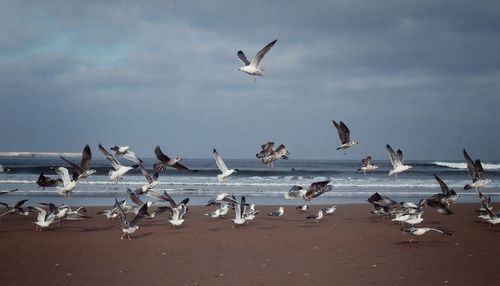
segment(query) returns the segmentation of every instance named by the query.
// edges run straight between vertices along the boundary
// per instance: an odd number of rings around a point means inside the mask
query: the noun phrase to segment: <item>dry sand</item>
[[[266,206],[257,208],[263,212],[249,225],[243,228],[233,228],[230,218],[214,221],[202,215],[209,207],[191,207],[184,227],[173,230],[166,221],[166,214],[144,222],[131,240],[120,240],[121,232],[119,222],[107,220],[96,212],[102,208],[88,208],[91,219],[74,222],[64,222],[58,227],[51,227],[43,231],[35,231],[34,217],[5,216],[0,223],[0,285],[31,285],[35,283],[58,285],[434,285],[496,285],[500,278],[497,261],[500,256],[500,227],[491,227],[476,220],[473,210],[479,204],[459,204],[452,206],[453,215],[443,216],[427,208],[421,225],[453,231],[454,237],[431,232],[411,243],[400,232],[401,225],[370,215],[371,206],[366,205],[340,205],[335,213],[320,223],[305,220],[305,215],[297,213],[294,207],[287,207],[284,217],[277,219],[264,215],[275,208]],[[320,206],[312,206],[311,213]]]

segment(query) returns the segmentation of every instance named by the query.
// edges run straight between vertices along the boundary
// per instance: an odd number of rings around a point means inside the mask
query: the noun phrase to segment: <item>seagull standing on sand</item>
[[[154,164],[154,168],[156,172],[160,172],[164,170],[166,166],[169,166],[179,171],[192,171],[178,162],[183,160],[180,158],[171,158],[162,152],[160,146],[156,146],[155,151],[155,155],[156,157],[160,162]]]
[[[393,169],[389,171],[389,172],[388,176],[395,175],[395,179],[397,179],[397,174],[405,171],[413,167],[409,165],[404,165],[403,154],[401,150],[399,148],[396,153],[389,144],[388,145],[387,143],[386,148],[389,154],[390,160],[393,167]]]
[[[236,169],[229,169],[222,158],[218,153],[214,147],[213,152],[213,156],[216,163],[219,169],[222,173],[223,174],[218,174],[217,177],[220,182],[226,182],[226,178],[235,172],[239,171]]]
[[[313,219],[317,222],[315,223],[319,223],[319,220],[323,219],[324,215],[323,216],[323,211],[321,208],[318,212],[312,215],[306,217],[306,219]]]
[[[376,165],[372,165],[371,163],[372,157],[370,156],[365,157],[367,158],[362,159],[362,166],[356,171],[363,171],[364,176],[365,175],[367,171],[372,171],[378,168],[378,166]]]
[[[187,203],[189,202],[189,198],[186,198],[179,203],[177,204],[173,198],[165,191],[164,192],[159,198],[163,201],[168,201],[170,205],[170,207],[164,207],[171,211],[171,216],[169,221],[174,229],[177,225],[178,226],[182,225],[184,221],[184,216],[187,212]]]
[[[138,158],[136,154],[133,152],[129,146],[120,146],[116,145],[112,147],[109,149],[115,152],[114,156],[119,157],[117,156],[122,156],[127,159],[138,164],[142,164],[143,162],[142,160]]]
[[[339,124],[333,120],[332,121],[338,132],[339,137],[341,142],[341,145],[336,149],[339,150],[341,149],[345,152],[343,153],[346,154],[345,150],[359,143],[350,139],[350,130],[341,120]]]
[[[264,74],[264,70],[260,68],[259,69],[259,65],[265,55],[274,45],[277,41],[277,39],[268,44],[267,45],[259,51],[257,53],[250,63],[250,61],[249,61],[245,55],[241,50],[237,52],[238,57],[240,60],[244,65],[244,66],[239,68],[239,70],[253,76],[255,82],[257,76],[263,76]]]
[[[235,206],[235,217],[233,220],[233,227],[236,225],[243,225],[246,221],[244,214],[245,210],[246,204],[245,196],[242,196],[240,203],[237,203],[233,206]]]
[[[322,209],[325,215],[326,214],[333,214],[335,211],[337,207],[337,205],[336,207],[335,205],[330,207],[324,208]]]
[[[109,161],[115,170],[111,170],[109,171],[109,175],[112,181],[116,183],[121,180],[123,175],[132,169],[139,167],[137,166],[139,165],[128,166],[124,166],[100,144],[98,146],[100,150],[108,161]]]
[[[476,190],[486,185],[492,181],[489,179],[484,178],[484,171],[480,160],[479,159],[474,162],[469,156],[466,151],[465,148],[463,151],[464,157],[466,161],[468,170],[471,178],[472,180],[472,184],[466,184],[463,189],[467,190],[473,188]]]
[[[438,229],[432,228],[419,228],[411,227],[409,228],[402,228],[401,230],[403,234],[409,235],[411,236],[409,240],[410,244],[412,241],[414,236],[420,236],[430,231],[438,232],[439,233],[448,235],[452,235],[451,233],[442,231]]]
[[[82,153],[82,158],[80,166],[68,160],[62,156],[60,156],[60,158],[69,164],[70,164],[73,169],[78,175],[78,179],[88,177],[93,174],[96,173],[96,170],[90,169],[90,165],[91,159],[92,158],[91,151],[89,145],[86,145],[83,150]]]
[[[268,213],[269,216],[273,216],[278,218],[282,216],[283,214],[284,216],[284,207],[279,207],[279,209],[271,212],[272,213]]]
[[[57,189],[59,193],[65,197],[69,197],[74,188],[76,187],[78,174],[76,173],[73,174],[73,178],[69,177],[69,170],[63,167],[59,167],[55,169],[55,172],[59,174],[62,178],[63,184],[63,186],[58,186]]]

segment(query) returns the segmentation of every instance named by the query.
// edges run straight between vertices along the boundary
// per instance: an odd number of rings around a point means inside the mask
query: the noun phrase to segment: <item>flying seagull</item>
[[[43,189],[44,189],[47,187],[62,187],[63,185],[63,180],[60,178],[53,179],[53,178],[46,176],[42,173],[41,173],[37,180],[37,185]]]
[[[0,195],[1,195],[17,191],[19,189],[11,189],[13,190],[4,191],[0,191]]]
[[[43,209],[39,207],[33,207],[38,213],[37,217],[37,221],[35,221],[36,226],[37,225],[35,230],[41,229],[40,230],[40,231],[44,228],[48,227],[53,221],[54,223],[55,216],[48,214],[47,214],[46,210]]]
[[[330,183],[330,179],[325,181],[314,182],[305,190],[303,187],[295,185],[285,194],[285,198],[288,199],[294,198],[298,198],[303,197],[304,201],[308,202],[333,189],[332,185],[327,185]]]
[[[165,191],[164,191],[163,195],[162,195],[158,198],[163,201],[169,202],[170,206],[169,207],[165,207],[161,208],[164,210],[167,209],[171,211],[171,217],[169,221],[172,225],[173,229],[174,228],[183,224],[184,220],[184,216],[187,212],[187,203],[189,202],[189,198],[186,198],[179,203],[176,203],[174,199]]]
[[[229,169],[222,158],[218,153],[214,147],[213,152],[213,156],[216,163],[222,174],[218,174],[217,177],[220,182],[226,182],[226,178],[235,172],[239,171],[236,169]]]
[[[263,71],[265,71],[263,69],[259,68],[259,65],[265,55],[274,45],[277,41],[277,39],[268,44],[258,52],[257,53],[250,63],[250,61],[249,61],[243,52],[244,51],[238,50],[237,54],[240,60],[244,65],[244,66],[239,68],[239,70],[253,76],[254,80],[256,80],[256,76],[262,76],[264,75]]]
[[[135,217],[129,222],[130,221],[127,221],[126,215],[122,208],[116,199],[115,200],[115,206],[117,206],[117,212],[121,222],[123,235],[121,237],[122,240],[126,235],[129,240],[130,240],[130,234],[134,233],[138,228],[139,230],[139,222],[146,216],[150,216],[147,212],[148,205],[144,204],[139,210]]]
[[[233,227],[236,225],[241,225],[245,223],[246,221],[244,214],[245,212],[246,203],[245,196],[242,196],[242,197],[239,203],[237,203],[234,205],[235,209],[235,217],[233,220]]]
[[[397,174],[405,171],[413,167],[409,165],[404,165],[403,154],[401,150],[399,148],[396,153],[388,143],[386,146],[387,151],[388,151],[391,162],[393,169],[389,171],[389,176],[393,175],[394,174],[395,175],[395,179],[397,179]]]
[[[9,172],[10,170],[10,169],[5,167],[2,165],[0,165],[0,173]]]
[[[141,190],[141,194],[146,194],[160,183],[159,176],[158,172],[157,172],[153,175],[152,175],[141,165],[139,165],[142,175],[143,174],[147,181],[147,184],[146,184],[139,188]]]
[[[336,149],[339,150],[341,149],[345,152],[343,153],[346,154],[345,150],[359,143],[350,139],[350,130],[341,120],[339,124],[333,120],[332,121],[338,132],[339,137],[341,142],[341,145]]]
[[[469,156],[466,151],[465,148],[463,151],[464,157],[466,161],[468,170],[471,178],[472,180],[472,184],[466,184],[463,189],[467,190],[473,188],[476,190],[479,188],[484,186],[491,182],[491,180],[489,179],[484,178],[484,171],[480,160],[479,159],[474,162]]]
[[[0,201],[0,205],[2,205],[7,208],[7,211],[0,215],[0,217],[2,217],[7,214],[12,214],[16,213],[16,210],[20,215],[27,216],[29,213],[29,211],[24,209],[22,206],[28,199],[24,199],[17,202],[17,203],[12,206],[8,205],[7,203],[1,202]]]
[[[289,153],[284,144],[280,144],[276,150],[274,148],[274,142],[268,142],[265,144],[261,145],[262,150],[255,156],[259,159],[261,159],[262,163],[267,164],[265,165],[273,167],[273,162],[282,158],[286,160],[289,158]]]
[[[78,165],[70,161],[62,156],[60,156],[60,158],[69,164],[78,175],[78,179],[88,177],[96,172],[96,170],[90,169],[90,165],[91,159],[92,158],[91,151],[89,145],[86,145],[83,150],[82,153],[82,159],[80,165]]]
[[[183,171],[192,171],[178,162],[183,160],[180,158],[171,158],[162,152],[160,146],[156,146],[155,151],[154,150],[156,157],[160,162],[154,164],[154,168],[156,172],[160,172],[164,170],[166,166],[169,166],[176,169],[176,170]]]
[[[109,171],[109,175],[112,181],[116,183],[121,180],[122,176],[130,170],[138,167],[138,165],[128,166],[124,166],[100,144],[98,146],[100,150],[108,161],[109,161],[115,170],[111,170]]]
[[[376,165],[372,165],[371,163],[372,157],[370,156],[365,157],[367,158],[362,159],[362,166],[356,171],[363,171],[364,176],[365,175],[367,171],[372,171],[378,168],[378,166]]]
[[[452,235],[451,233],[442,231],[438,229],[432,228],[419,228],[412,227],[408,228],[402,228],[401,230],[403,234],[409,235],[411,236],[409,240],[410,244],[412,242],[413,238],[413,236],[420,236],[430,231],[438,232],[439,233],[448,235]]]
[[[431,200],[437,200],[448,207],[456,200],[459,196],[454,190],[449,188],[446,183],[442,180],[436,175],[434,175],[435,178],[440,186],[442,192],[434,195],[431,198]]]
[[[485,210],[488,216],[485,221],[491,224],[491,225],[495,225],[499,223],[500,223],[500,212],[498,212],[495,214],[492,210],[488,208],[488,206],[483,203],[483,207]]]
[[[138,164],[142,164],[143,162],[142,160],[138,158],[136,154],[133,152],[129,146],[120,146],[116,145],[112,147],[109,149],[115,152],[114,156],[119,157],[117,156],[122,156],[127,159]]]
[[[67,169],[63,167],[59,167],[54,170],[54,171],[60,175],[62,179],[63,184],[62,186],[58,186],[56,187],[59,193],[65,197],[69,197],[74,188],[76,187],[78,174],[74,172],[72,178],[70,177],[68,169]]]

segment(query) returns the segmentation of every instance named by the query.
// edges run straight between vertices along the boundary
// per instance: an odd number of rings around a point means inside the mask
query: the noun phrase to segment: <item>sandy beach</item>
[[[458,204],[453,206],[454,215],[443,216],[428,208],[424,215],[425,221],[419,225],[437,228],[453,232],[453,237],[430,232],[410,244],[407,237],[401,234],[399,224],[370,215],[371,205],[340,205],[335,213],[319,223],[307,220],[292,207],[287,207],[285,215],[278,219],[264,215],[275,208],[270,206],[256,208],[262,212],[254,222],[242,228],[232,228],[230,217],[215,222],[202,214],[210,207],[195,206],[191,207],[184,227],[173,230],[166,220],[166,214],[144,221],[131,240],[120,240],[121,232],[119,223],[96,214],[101,208],[89,208],[87,213],[92,219],[73,222],[69,221],[42,231],[35,231],[34,218],[15,215],[4,216],[0,224],[0,253],[2,260],[0,271],[1,285],[25,285],[36,283],[59,285],[117,285],[121,284],[166,285],[402,285],[494,285],[500,277],[496,263],[500,253],[500,227],[492,227],[477,221],[473,212],[478,204]],[[312,206],[309,214],[320,207]]]

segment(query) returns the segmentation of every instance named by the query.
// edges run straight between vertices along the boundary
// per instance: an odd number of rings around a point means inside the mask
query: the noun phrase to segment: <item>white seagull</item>
[[[338,150],[342,149],[346,155],[345,150],[353,146],[358,144],[358,142],[350,140],[350,130],[341,120],[339,124],[332,120],[332,121],[338,132],[339,137],[341,142],[341,145],[336,149]]]
[[[464,157],[466,161],[468,170],[471,178],[472,180],[472,184],[466,184],[463,189],[467,190],[473,188],[476,190],[479,188],[484,186],[491,182],[491,180],[489,179],[484,178],[484,171],[480,160],[479,159],[474,162],[472,160],[467,153],[465,149],[463,151]]]
[[[115,170],[111,170],[109,171],[109,175],[112,181],[116,183],[121,180],[123,175],[132,169],[139,167],[137,166],[139,165],[128,166],[124,166],[100,144],[98,146],[100,150],[108,161],[109,161]]]
[[[90,169],[90,165],[91,159],[92,158],[91,151],[89,145],[86,145],[83,150],[82,153],[82,159],[80,165],[74,163],[68,160],[62,156],[59,157],[70,165],[77,174],[78,172],[78,179],[88,177],[93,174],[96,173],[96,170]]]
[[[134,233],[138,228],[139,230],[139,222],[146,216],[150,216],[147,212],[148,205],[146,204],[143,205],[135,216],[131,221],[127,221],[126,215],[125,213],[116,199],[115,200],[115,204],[117,207],[117,212],[121,222],[123,235],[121,237],[122,240],[125,236],[130,240],[130,234]]]
[[[263,72],[264,70],[260,68],[259,69],[259,65],[265,55],[274,45],[277,41],[277,39],[268,44],[267,44],[267,45],[259,51],[257,53],[250,63],[250,61],[249,61],[245,55],[241,50],[237,52],[237,54],[239,58],[244,65],[244,66],[239,68],[239,70],[253,76],[254,80],[256,80],[256,76],[263,76],[264,74]]]
[[[405,171],[413,167],[409,165],[404,165],[403,154],[401,150],[399,148],[396,153],[388,143],[386,146],[387,151],[388,151],[391,162],[393,169],[389,171],[389,172],[388,176],[395,175],[395,179],[397,179],[397,174]]]
[[[335,211],[337,207],[337,205],[336,207],[335,205],[330,207],[324,208],[322,209],[325,214],[333,214]]]
[[[109,149],[115,152],[115,157],[122,156],[127,159],[138,164],[142,164],[143,162],[142,160],[138,158],[136,154],[133,152],[129,146],[120,146],[116,145],[112,147]]]
[[[47,212],[43,209],[39,207],[33,207],[38,213],[37,217],[37,221],[35,221],[36,226],[37,225],[35,230],[41,229],[40,230],[40,231],[44,228],[48,227],[53,221],[54,223],[55,216],[51,215],[47,215]]]
[[[324,215],[323,216],[323,211],[321,208],[318,212],[312,215],[306,217],[306,219],[315,219],[316,223],[319,223],[319,220],[323,219]]]
[[[283,214],[284,216],[284,207],[279,207],[279,209],[274,211],[270,213],[267,214],[270,216],[274,216],[278,218],[282,216]]]
[[[217,177],[220,182],[226,182],[226,178],[235,172],[239,171],[236,169],[229,169],[222,158],[218,153],[214,147],[213,152],[213,156],[216,163],[222,174],[218,174]]]
[[[59,167],[55,169],[55,172],[59,174],[62,178],[63,184],[63,186],[60,186],[56,187],[59,193],[65,197],[69,197],[74,188],[76,187],[78,174],[76,173],[73,174],[73,178],[69,177],[69,170],[63,167]]]
[[[448,235],[452,235],[451,233],[442,231],[438,229],[432,228],[419,228],[411,227],[409,228],[402,228],[401,230],[403,234],[410,235],[411,237],[410,237],[409,242],[412,242],[413,238],[412,237],[415,236],[420,236],[430,231],[438,232],[439,233]]]
[[[372,165],[371,163],[372,157],[370,156],[365,157],[367,158],[362,159],[362,166],[356,171],[363,171],[364,176],[365,175],[367,171],[372,171],[378,168],[378,166],[376,165]]]
[[[242,196],[240,203],[237,203],[234,205],[235,209],[235,217],[233,220],[233,227],[236,225],[241,225],[245,223],[246,221],[244,214],[246,205],[245,196]]]

